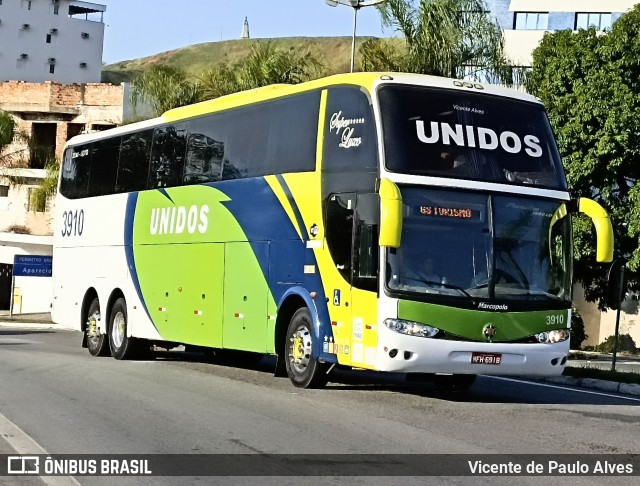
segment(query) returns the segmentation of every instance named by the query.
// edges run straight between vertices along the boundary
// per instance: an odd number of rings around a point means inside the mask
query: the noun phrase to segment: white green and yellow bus
[[[237,350],[277,356],[277,371],[286,372],[296,387],[324,386],[334,366],[392,372],[430,374],[456,386],[468,386],[476,375],[554,375],[562,373],[568,353],[571,316],[572,256],[571,214],[578,210],[591,216],[597,231],[598,261],[611,261],[613,249],[612,227],[605,212],[594,200],[571,200],[558,152],[543,106],[532,96],[495,86],[410,74],[361,73],[338,75],[298,85],[270,86],[168,111],[159,118],[71,139],[65,149],[56,208],[53,320],[73,324],[84,333],[83,344],[93,356],[109,354],[118,359],[130,358],[154,345]]]

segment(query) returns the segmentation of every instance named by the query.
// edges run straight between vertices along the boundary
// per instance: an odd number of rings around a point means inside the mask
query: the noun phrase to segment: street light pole
[[[354,73],[355,57],[356,33],[357,25],[357,14],[359,9],[365,7],[377,5],[385,1],[386,0],[325,0],[325,3],[330,6],[335,7],[339,4],[349,6],[354,9],[354,15],[352,41],[350,72]]]
[[[352,40],[351,56],[350,69],[351,74],[354,72],[355,52],[356,40],[357,18],[357,14],[360,7],[357,5],[353,7],[354,11],[353,27]]]

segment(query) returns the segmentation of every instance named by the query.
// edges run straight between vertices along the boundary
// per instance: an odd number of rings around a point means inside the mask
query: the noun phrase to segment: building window
[[[46,43],[49,44],[50,44],[52,40],[52,36],[51,34],[47,34],[46,37]]]
[[[9,187],[8,185],[0,185],[0,197],[8,197]]]
[[[516,12],[514,20],[514,29],[519,30],[544,30],[548,29],[548,18],[549,14],[546,12]]]
[[[606,29],[610,29],[612,25],[612,17],[611,13],[576,13],[575,28],[574,30],[587,29],[594,26],[598,31],[603,31]]]
[[[55,72],[55,64],[49,64],[49,72],[50,74],[54,74]]]
[[[53,13],[54,15],[58,15],[59,13],[59,4],[58,6],[57,4],[53,6]]]

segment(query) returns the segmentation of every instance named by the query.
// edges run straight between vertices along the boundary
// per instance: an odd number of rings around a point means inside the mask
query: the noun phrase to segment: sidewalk
[[[13,327],[32,328],[36,329],[47,328],[66,330],[76,330],[72,326],[54,323],[51,319],[51,313],[42,313],[26,314],[10,315],[9,311],[5,310],[0,310],[0,327]]]
[[[53,324],[50,313],[21,314],[10,315],[10,312],[6,310],[0,310],[0,322],[10,322],[33,323],[38,323]]]

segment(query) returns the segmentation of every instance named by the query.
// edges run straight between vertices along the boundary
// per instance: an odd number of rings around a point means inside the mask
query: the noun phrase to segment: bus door
[[[377,314],[377,288],[378,248],[377,244],[379,203],[379,197],[375,194],[342,193],[330,195],[326,209],[327,241],[334,263],[341,277],[335,279],[328,296],[333,335],[324,346],[332,354],[336,354],[340,364],[369,368],[374,368],[377,342],[376,318]]]

